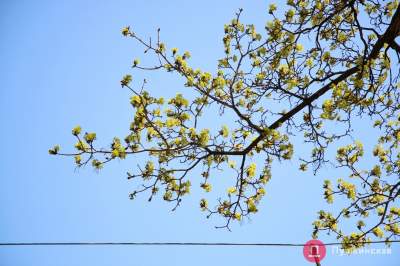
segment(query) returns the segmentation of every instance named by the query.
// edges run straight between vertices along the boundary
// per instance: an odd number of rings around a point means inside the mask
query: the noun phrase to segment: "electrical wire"
[[[302,247],[306,244],[298,243],[245,243],[223,242],[2,242],[0,245],[1,247],[8,246],[264,246],[287,247]],[[365,242],[365,244],[394,243],[400,243],[400,240],[382,241],[375,241]],[[331,246],[340,245],[343,243],[337,242],[331,242],[329,243],[324,243],[325,246]]]

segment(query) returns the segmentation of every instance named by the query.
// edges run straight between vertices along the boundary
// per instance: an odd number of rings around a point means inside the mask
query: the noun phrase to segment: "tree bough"
[[[78,168],[90,163],[97,169],[116,159],[143,153],[151,158],[133,174],[128,173],[128,179],[138,179],[143,186],[130,194],[132,200],[139,193],[149,193],[149,201],[160,192],[164,200],[174,203],[174,209],[180,205],[183,197],[189,193],[191,185],[190,172],[196,168],[202,169],[201,187],[207,192],[212,190],[211,177],[221,171],[232,175],[232,185],[214,207],[209,206],[207,199],[200,199],[200,208],[209,216],[220,215],[227,221],[220,227],[229,228],[231,221],[239,221],[257,211],[257,205],[265,194],[265,187],[271,177],[271,163],[275,160],[290,160],[295,152],[291,141],[294,135],[302,132],[304,141],[312,145],[310,158],[301,158],[300,171],[312,166],[315,174],[325,162],[335,162],[327,157],[326,150],[340,140],[352,138],[355,131],[351,126],[356,120],[370,118],[372,124],[380,134],[373,155],[377,162],[371,169],[360,169],[360,160],[365,156],[363,144],[357,141],[346,146],[337,148],[336,167],[348,169],[350,181],[339,179],[335,188],[330,180],[324,182],[324,196],[328,203],[333,203],[336,196],[346,197],[350,204],[336,215],[320,210],[318,218],[313,224],[315,238],[321,230],[334,233],[348,251],[363,246],[373,236],[389,240],[399,235],[400,208],[395,205],[400,193],[400,149],[400,89],[399,76],[400,46],[396,39],[400,33],[400,10],[398,1],[321,1],[287,0],[287,8],[281,19],[276,14],[276,5],[270,5],[269,13],[273,19],[267,22],[262,35],[252,24],[246,25],[241,22],[241,9],[231,22],[224,26],[224,57],[218,60],[218,71],[214,74],[190,67],[188,62],[191,55],[186,51],[181,54],[176,47],[169,50],[161,40],[159,29],[155,41],[145,41],[127,26],[121,34],[141,43],[147,55],[153,54],[156,64],[150,67],[142,66],[136,58],[132,67],[139,70],[172,72],[184,78],[186,86],[196,95],[189,100],[181,93],[170,99],[153,97],[145,88],[146,81],[136,90],[130,74],[123,77],[120,84],[132,92],[131,103],[135,114],[128,134],[123,141],[116,137],[108,148],[97,148],[95,132],[82,134],[80,126],[71,130],[77,141],[74,153],[61,153],[58,145],[48,151],[52,154],[74,157]],[[229,126],[221,124],[217,131],[199,126],[209,110],[218,110],[222,120],[226,119]],[[337,226],[344,217],[358,219],[353,233],[345,233]],[[254,157],[265,159],[264,165],[256,165]],[[373,217],[364,219],[376,215],[377,222],[372,224]]]

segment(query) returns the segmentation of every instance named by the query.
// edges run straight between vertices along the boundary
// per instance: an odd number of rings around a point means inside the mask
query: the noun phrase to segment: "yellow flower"
[[[400,141],[400,130],[395,133],[395,137],[397,141]]]
[[[207,145],[210,138],[209,134],[209,130],[207,129],[202,129],[198,137],[199,139],[199,143],[201,146],[205,146]]]
[[[178,119],[174,118],[168,118],[166,121],[166,126],[169,128],[171,128],[180,124],[180,121]]]
[[[212,83],[212,87],[215,89],[222,88],[226,85],[226,80],[222,77],[218,76],[217,78],[213,79]]]
[[[122,35],[124,36],[128,36],[130,32],[130,27],[128,26],[126,27],[124,27],[121,31]]]
[[[288,89],[291,89],[297,86],[298,85],[298,81],[295,79],[289,79],[287,85],[288,83]]]
[[[222,128],[221,133],[222,133],[221,135],[225,138],[229,136],[229,130],[227,126],[225,125],[223,125]]]
[[[363,80],[361,79],[358,79],[354,80],[354,87],[357,88],[362,88],[364,84]]]
[[[285,75],[289,74],[290,71],[288,66],[285,64],[281,65],[278,67],[278,70],[281,75]]]
[[[144,169],[143,175],[144,177],[148,177],[153,174],[155,167],[153,162],[152,161],[148,161],[145,166],[145,171]]]
[[[375,236],[381,238],[384,236],[384,232],[379,227],[375,227],[372,231]]]
[[[134,107],[138,107],[141,103],[141,97],[137,95],[135,95],[131,97],[130,102]]]
[[[75,163],[78,165],[82,164],[81,163],[81,156],[80,155],[76,155],[75,157],[74,155]]]
[[[238,220],[239,222],[241,219],[241,214],[236,212],[234,215],[234,219]]]
[[[212,189],[212,188],[211,184],[207,183],[202,183],[201,186],[206,192],[210,192]]]
[[[256,165],[255,163],[251,163],[247,169],[247,176],[250,177],[254,177],[256,172]]]
[[[342,31],[340,32],[339,33],[337,37],[338,41],[341,43],[345,42],[347,39],[347,35],[343,32]]]
[[[185,50],[183,57],[183,59],[189,59],[191,56],[190,52],[186,51]]]
[[[297,45],[296,43],[296,50],[299,52],[303,51],[304,49],[303,45],[298,43]]]
[[[96,170],[97,168],[97,170],[102,168],[103,165],[102,162],[98,161],[100,160],[95,159],[92,161],[92,165]]]
[[[250,213],[254,213],[258,211],[253,199],[251,197],[250,200],[249,198],[247,202],[248,208],[248,212]]]
[[[78,141],[75,145],[75,147],[77,150],[84,151],[88,150],[89,148],[87,144],[81,141]]]
[[[183,107],[181,106],[187,107],[189,103],[189,101],[188,100],[184,98],[182,94],[176,94],[176,96],[168,101],[168,104],[172,104],[178,107]]]
[[[228,161],[228,165],[230,168],[234,168],[236,166],[236,162],[231,160]]]
[[[112,158],[119,157],[119,151],[115,149],[113,150],[112,150],[111,154]]]
[[[331,58],[330,53],[331,52],[324,52],[321,58],[323,62],[324,61],[327,62]]]
[[[231,187],[227,189],[227,191],[229,195],[234,194],[235,194],[237,190],[236,191],[236,187]]]
[[[189,130],[188,134],[190,139],[194,140],[195,139],[197,135],[196,136],[196,132],[194,128],[189,128]]]
[[[302,171],[307,171],[307,164],[300,164],[299,170],[300,169]]]
[[[390,212],[391,213],[395,215],[400,216],[400,208],[398,207],[391,207]]]
[[[289,9],[286,13],[286,19],[290,22],[292,21],[293,17],[295,14],[295,10],[293,9]]]
[[[84,140],[85,138],[86,142],[90,143],[94,141],[96,138],[96,133],[86,133],[84,136]]]
[[[132,76],[128,74],[127,75],[126,74],[120,82],[122,87],[127,86],[129,85],[132,80]]]
[[[80,134],[81,132],[81,128],[79,125],[77,126],[76,127],[72,129],[72,134],[76,136]]]
[[[162,53],[165,51],[165,44],[163,43],[159,43],[158,47],[158,51]]]
[[[264,188],[260,188],[257,190],[257,194],[261,196],[263,196],[267,193],[266,192]]]
[[[165,192],[164,196],[163,194],[163,198],[166,202],[167,201],[171,200],[172,196],[172,195],[171,191],[166,191],[168,192]]]
[[[371,175],[375,176],[379,176],[377,177],[381,176],[381,168],[377,165],[375,165],[373,169],[371,171]]]
[[[276,12],[277,8],[276,4],[270,4],[269,7],[269,13],[272,14],[275,10]]]
[[[48,150],[49,154],[54,155],[58,154],[59,150],[60,150],[60,146],[59,145],[55,145],[53,148]]]
[[[208,206],[208,203],[206,199],[201,199],[200,204],[200,206],[203,211],[207,210]]]

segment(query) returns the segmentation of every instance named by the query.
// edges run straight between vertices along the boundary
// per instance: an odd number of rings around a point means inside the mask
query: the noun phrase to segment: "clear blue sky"
[[[70,159],[50,157],[47,153],[48,148],[57,143],[64,149],[72,148],[74,141],[69,131],[78,123],[89,131],[96,131],[104,145],[115,136],[125,136],[132,116],[128,92],[120,88],[119,81],[122,75],[129,72],[132,59],[138,57],[147,62],[137,44],[120,36],[120,28],[130,24],[141,36],[151,36],[159,26],[162,36],[167,44],[191,51],[193,65],[214,71],[217,57],[222,51],[223,24],[230,20],[239,7],[243,7],[245,22],[263,25],[267,18],[267,1],[85,1],[76,0],[64,1],[2,1],[0,3],[0,84],[0,143],[2,150],[0,165],[0,242],[103,241],[162,241],[305,242],[310,239],[312,222],[318,210],[327,206],[322,199],[322,184],[327,175],[337,176],[329,167],[320,175],[298,174],[296,162],[274,166],[272,180],[266,189],[268,193],[260,208],[260,212],[249,222],[233,226],[233,232],[213,229],[220,222],[216,219],[207,220],[197,206],[202,195],[197,188],[176,212],[170,213],[171,206],[159,200],[149,203],[142,197],[130,202],[127,195],[136,187],[125,178],[125,172],[144,158],[136,157],[120,163],[114,162],[98,174],[90,167],[76,171]],[[223,247],[0,247],[0,265],[4,266],[105,265],[195,265],[312,265],[304,260],[301,248]],[[394,244],[391,256],[356,255],[344,256],[332,255],[329,250],[323,265],[398,265],[400,247]],[[152,91],[166,96],[187,90],[174,75],[133,73],[135,81],[147,76]],[[208,119],[211,126],[219,126],[216,116]],[[333,237],[322,235],[322,241],[335,241]],[[201,181],[194,178],[192,184],[197,185]],[[300,144],[296,150],[305,149]]]

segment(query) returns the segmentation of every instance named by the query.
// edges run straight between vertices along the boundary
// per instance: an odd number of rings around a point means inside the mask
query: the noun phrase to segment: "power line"
[[[302,243],[245,243],[223,242],[2,242],[0,246],[125,246],[123,245],[130,246],[265,246],[288,247],[302,247],[306,245]],[[400,243],[400,240],[382,241],[374,241],[366,242],[363,244],[395,243]],[[325,246],[343,245],[339,242],[331,242],[329,243],[324,243]]]

